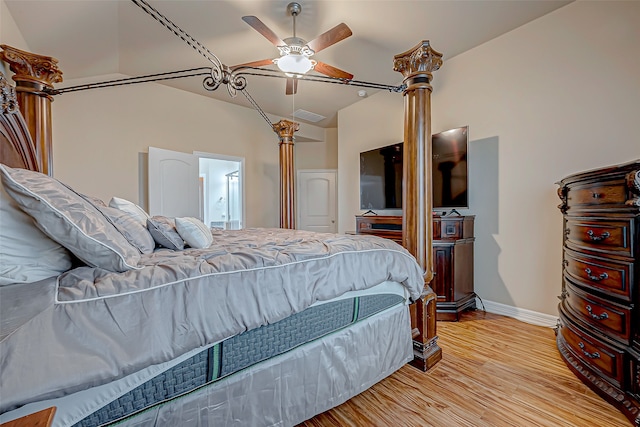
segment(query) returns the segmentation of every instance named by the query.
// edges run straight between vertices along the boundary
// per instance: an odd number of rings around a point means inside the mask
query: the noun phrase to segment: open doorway
[[[212,227],[231,230],[243,229],[243,191],[242,180],[244,159],[197,152],[193,153],[199,157],[199,174],[202,184],[202,212],[204,223]]]
[[[191,154],[162,149],[149,146],[148,169],[148,180],[149,214],[173,217],[190,216],[199,218],[210,227],[225,229],[240,229],[244,227],[244,158],[201,152]]]

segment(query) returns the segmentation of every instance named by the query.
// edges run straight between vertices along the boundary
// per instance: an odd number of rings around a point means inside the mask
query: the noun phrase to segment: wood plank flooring
[[[464,312],[460,322],[438,322],[439,344],[443,351],[443,359],[431,372],[423,373],[407,365],[389,377],[347,402],[304,423],[299,427],[424,427],[455,427],[459,426],[480,427],[544,426],[553,427],[628,427],[632,424],[616,409],[598,396],[574,376],[561,359],[555,344],[555,336],[552,329],[527,324],[514,319],[480,311]]]

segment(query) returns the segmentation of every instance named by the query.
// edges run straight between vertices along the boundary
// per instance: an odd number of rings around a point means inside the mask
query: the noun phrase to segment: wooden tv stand
[[[473,261],[474,227],[474,216],[441,216],[433,215],[433,238],[434,278],[430,286],[437,295],[437,320],[452,321],[457,321],[461,312],[467,309],[476,307],[474,287]],[[402,245],[402,216],[387,216],[373,215],[371,216],[356,216],[356,234],[370,234],[390,239]]]

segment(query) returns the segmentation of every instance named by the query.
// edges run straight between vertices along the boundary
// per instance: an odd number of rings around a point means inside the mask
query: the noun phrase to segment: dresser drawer
[[[439,234],[434,233],[434,239],[458,239],[462,238],[462,235],[463,225],[461,221],[453,221],[441,220],[440,225]]]
[[[602,218],[594,218],[585,217],[581,218],[570,218],[566,220],[565,231],[567,240],[566,241],[567,246],[573,249],[594,251],[632,257],[633,255],[633,244],[634,218],[628,218],[617,220],[613,220]]]
[[[372,217],[358,216],[356,219],[356,234],[369,234],[374,235],[392,240],[401,245],[402,245],[402,216],[378,216]]]
[[[596,182],[575,184],[569,187],[567,191],[567,208],[592,208],[605,207],[624,206],[627,200],[628,190],[626,181],[623,176],[607,181],[600,181]]]
[[[402,233],[402,223],[392,222],[357,222],[357,232],[378,232],[380,231],[385,232],[395,232]]]
[[[433,240],[455,240],[474,237],[474,216],[433,216]]]
[[[564,273],[573,281],[580,285],[589,289],[594,289],[620,298],[626,301],[630,301],[632,296],[631,287],[633,280],[633,263],[629,262],[615,262],[596,257],[592,257],[581,253],[565,249],[565,266]]]
[[[629,344],[631,337],[631,308],[627,306],[616,304],[584,292],[574,286],[569,282],[565,281],[566,296],[563,303],[565,308],[572,316],[598,330],[625,344]]]
[[[613,347],[605,343],[594,337],[587,335],[564,319],[560,331],[571,352],[586,365],[598,372],[608,379],[608,381],[621,388],[624,380],[624,352]]]

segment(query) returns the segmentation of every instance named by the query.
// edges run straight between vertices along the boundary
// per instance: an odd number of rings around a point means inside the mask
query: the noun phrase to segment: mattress
[[[48,406],[58,406],[55,426],[88,426],[107,425],[127,419],[160,406],[224,382],[229,377],[295,350],[371,317],[392,307],[403,306],[408,302],[407,290],[397,283],[387,282],[367,290],[347,293],[332,301],[320,302],[304,311],[275,323],[234,336],[180,360],[160,373],[152,369],[154,377],[146,380],[143,374],[136,378],[124,378],[124,384],[114,384],[113,389],[109,391],[109,385],[103,386],[102,393],[95,390],[77,393],[66,398],[36,403],[3,415],[0,421],[5,421]]]

